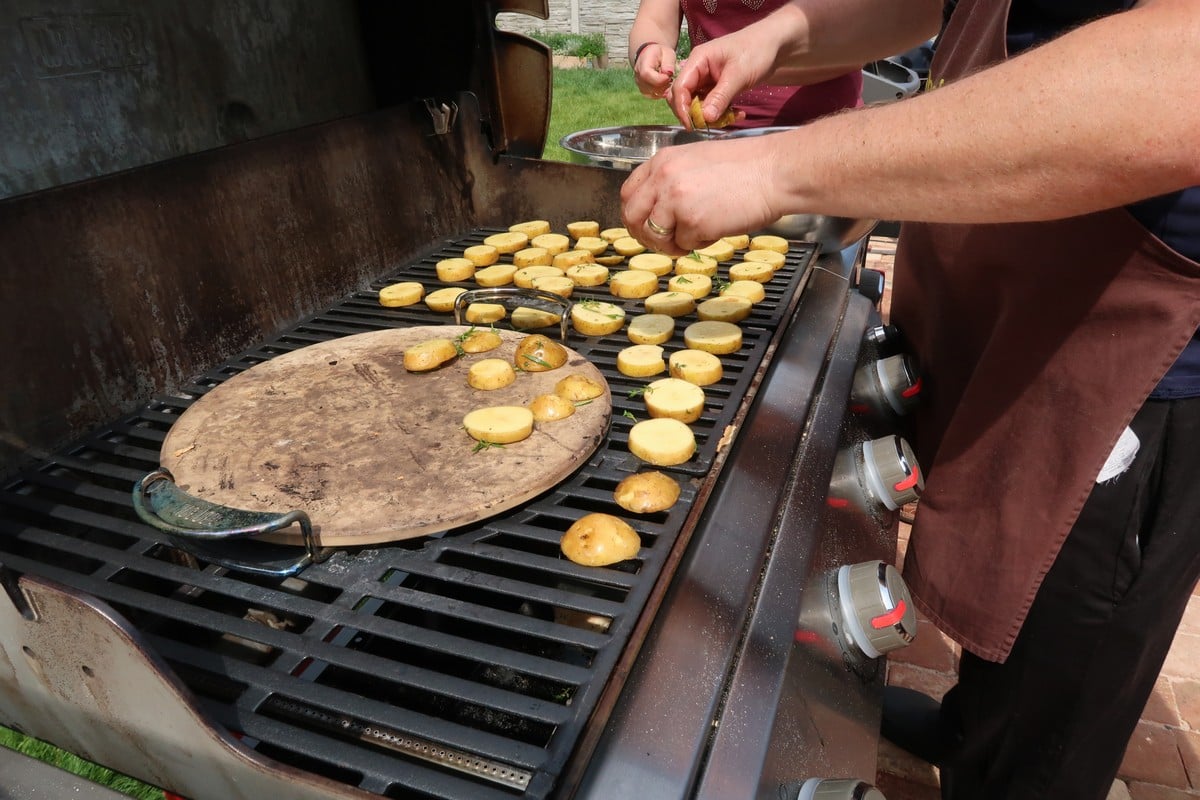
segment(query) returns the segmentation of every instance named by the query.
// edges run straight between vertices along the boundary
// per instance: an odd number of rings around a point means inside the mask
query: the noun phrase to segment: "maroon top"
[[[859,69],[836,78],[808,86],[759,86],[737,95],[732,104],[735,109],[746,112],[745,119],[733,125],[739,128],[747,128],[780,125],[797,125],[836,111],[861,105],[862,73]],[[694,46],[743,28],[787,4],[790,0],[680,0],[681,9],[687,21],[689,35]]]

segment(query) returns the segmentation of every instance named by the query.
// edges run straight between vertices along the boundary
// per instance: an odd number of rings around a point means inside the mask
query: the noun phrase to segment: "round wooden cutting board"
[[[517,381],[504,389],[482,392],[466,384],[469,365],[484,358],[512,359],[516,346],[526,334],[497,330],[505,342],[497,351],[462,355],[448,365],[427,373],[409,373],[402,364],[405,349],[430,338],[453,338],[469,328],[450,325],[394,329],[360,334],[312,345],[258,364],[218,385],[190,406],[169,430],[161,451],[161,461],[185,492],[210,502],[246,510],[285,512],[298,509],[307,512],[322,546],[370,544],[411,538],[478,522],[533,498],[562,481],[591,456],[606,435],[611,415],[611,398],[605,378],[595,366],[571,349],[565,366],[542,373],[517,372]],[[605,392],[564,420],[536,424],[531,438],[513,444],[483,448],[463,430],[462,419],[470,410],[497,405],[525,405],[569,374],[583,374],[603,385]],[[294,526],[271,539],[301,544],[299,528]]]

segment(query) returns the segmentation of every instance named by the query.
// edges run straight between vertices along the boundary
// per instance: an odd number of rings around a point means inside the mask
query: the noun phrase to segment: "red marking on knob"
[[[907,609],[904,600],[900,600],[894,609],[890,612],[877,616],[871,620],[872,627],[876,629],[882,629],[896,625],[901,621],[905,614]]]
[[[897,491],[903,491],[916,486],[919,480],[919,470],[915,469],[912,472],[908,477],[894,485],[894,489]]]
[[[907,399],[915,396],[920,393],[922,385],[922,380],[919,376],[914,383],[907,389],[901,392],[901,396]]]

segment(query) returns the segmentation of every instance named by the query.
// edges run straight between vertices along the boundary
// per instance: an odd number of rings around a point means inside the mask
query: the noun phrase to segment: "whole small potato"
[[[591,513],[574,522],[564,534],[560,542],[560,547],[564,555],[573,562],[586,566],[604,566],[616,563],[635,557],[640,549],[640,538],[634,529],[621,518],[601,513]]]
[[[519,343],[514,354],[514,362],[517,368],[527,372],[543,372],[558,368],[567,362],[568,355],[566,349],[560,344],[542,334],[534,334],[527,337]]]
[[[614,500],[623,508],[634,513],[651,513],[665,510],[673,506],[680,496],[681,490],[677,482],[669,476],[659,471],[650,471],[628,476],[619,483],[614,491]]]
[[[567,418],[575,413],[575,406],[573,402],[555,394],[543,394],[535,398],[529,404],[529,409],[533,413],[535,421],[540,422],[554,421]]]
[[[577,374],[573,374],[565,377],[556,384],[554,393],[571,402],[580,402],[593,399],[602,395],[604,391],[604,387],[588,376]]]

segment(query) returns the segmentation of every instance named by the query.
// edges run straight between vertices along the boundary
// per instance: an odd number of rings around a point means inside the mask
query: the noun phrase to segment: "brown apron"
[[[899,241],[892,318],[911,342],[926,382],[913,442],[928,479],[905,562],[905,576],[921,608],[936,625],[977,656],[1001,662],[1007,657],[1036,593],[1064,541],[1118,437],[1200,325],[1200,265],[1171,250],[1122,209],[1051,222],[985,225],[904,224]],[[1006,57],[1005,39],[1009,2],[961,0],[939,45],[931,73],[934,83],[953,80]]]

